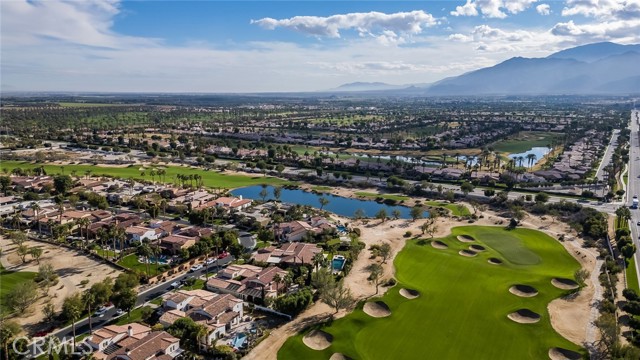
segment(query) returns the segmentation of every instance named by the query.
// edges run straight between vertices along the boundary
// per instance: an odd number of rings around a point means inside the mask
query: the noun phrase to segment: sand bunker
[[[475,245],[470,245],[469,248],[474,251],[479,252],[487,250],[485,248],[485,247],[478,245],[477,245],[473,244]]]
[[[571,290],[579,288],[579,284],[572,280],[563,278],[553,278],[551,282],[553,286],[560,289],[567,290]]]
[[[351,358],[341,353],[335,353],[328,359],[331,360],[350,360]]]
[[[391,315],[391,312],[387,304],[381,301],[376,301],[374,302],[368,302],[364,304],[363,311],[368,315],[377,318],[386,317]]]
[[[541,316],[538,314],[528,309],[520,309],[508,315],[509,319],[515,322],[525,324],[536,323],[540,321]]]
[[[470,242],[474,242],[475,240],[472,236],[468,235],[459,235],[461,236],[457,236],[457,239],[462,242],[468,243]]]
[[[569,350],[555,347],[550,349],[549,350],[548,354],[550,359],[553,360],[577,360],[582,359],[582,355],[579,353]]]
[[[313,330],[306,334],[303,338],[303,343],[313,350],[323,350],[331,346],[332,340],[333,340],[333,336],[321,330]]]
[[[414,299],[420,296],[420,293],[416,290],[403,288],[399,290],[400,295],[408,299]]]
[[[446,249],[449,247],[446,244],[440,241],[439,241],[436,240],[431,242],[431,246],[437,249]]]
[[[524,297],[532,297],[537,296],[538,292],[535,288],[531,286],[518,284],[510,287],[509,292],[517,296]]]
[[[502,260],[501,260],[497,258],[489,258],[488,261],[490,264],[495,265],[500,265],[502,264]]]
[[[478,254],[474,251],[470,250],[463,250],[459,251],[459,254],[463,256],[469,257],[473,257],[477,255]]]

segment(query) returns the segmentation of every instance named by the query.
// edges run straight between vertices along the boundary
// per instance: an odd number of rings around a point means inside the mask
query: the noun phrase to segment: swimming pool
[[[170,263],[170,262],[165,255],[161,255],[158,259],[158,264],[162,265],[166,265]],[[152,256],[148,258],[148,262],[151,264],[155,264],[156,262],[156,258]],[[146,264],[147,260],[145,257],[139,257],[138,260],[139,262],[144,264],[145,262]]]
[[[247,335],[244,333],[238,333],[234,338],[232,341],[232,347],[236,349],[239,349],[244,346],[247,340]]]
[[[343,268],[346,261],[345,257],[341,255],[335,255],[332,260],[332,269],[335,271],[341,271]]]

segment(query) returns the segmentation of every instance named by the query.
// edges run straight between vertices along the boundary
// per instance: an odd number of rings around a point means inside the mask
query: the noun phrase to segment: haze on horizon
[[[542,57],[562,49],[595,42],[610,41],[622,44],[640,43],[640,0],[549,1],[541,0],[485,0],[402,2],[379,1],[335,2],[249,2],[198,1],[192,2],[123,2],[116,0],[80,1],[41,1],[14,0],[0,2],[1,26],[0,55],[1,91],[181,92],[273,92],[326,90],[346,83],[362,81],[396,84],[427,83],[495,64],[515,56]]]

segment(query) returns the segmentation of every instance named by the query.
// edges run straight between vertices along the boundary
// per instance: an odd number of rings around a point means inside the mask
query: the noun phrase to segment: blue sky
[[[378,81],[396,84],[427,83],[494,64],[514,56],[538,57],[569,47],[599,41],[640,43],[640,0],[575,0],[555,1],[533,0],[389,1],[191,1],[150,1],[124,2],[116,0],[77,1],[43,1],[1,0],[0,86],[3,91],[246,92],[311,91],[328,89],[353,81]]]

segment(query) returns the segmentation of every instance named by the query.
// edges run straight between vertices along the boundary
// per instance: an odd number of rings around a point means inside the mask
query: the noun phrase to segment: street
[[[640,111],[635,110],[631,112],[630,130],[631,128],[628,176],[627,194],[627,205],[631,207],[631,200],[634,194],[640,194],[640,149],[639,128],[638,121],[640,121]],[[639,231],[637,224],[640,220],[640,210],[636,209],[631,209],[631,215],[632,215],[630,227],[631,232],[631,236],[636,247],[635,259],[636,267],[636,274],[640,279],[640,272],[638,269],[638,264],[640,261],[640,250]]]
[[[138,296],[136,308],[141,306],[147,302],[156,298],[168,292],[173,282],[179,282],[184,279],[191,276],[199,277],[206,274],[206,267],[196,272],[190,272],[168,280],[142,292]],[[94,331],[108,324],[113,319],[116,312],[115,307],[111,307],[102,317],[92,316],[92,327]],[[227,265],[234,260],[234,256],[229,256],[218,260],[209,267],[209,276],[215,274],[216,269]],[[52,333],[60,339],[66,338],[68,339],[72,338],[73,334],[71,325]],[[89,332],[89,327],[88,318],[86,318],[76,323],[76,336],[80,334]],[[126,312],[123,316],[127,316]]]

